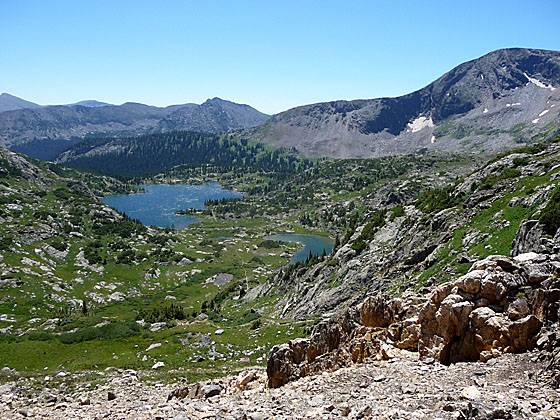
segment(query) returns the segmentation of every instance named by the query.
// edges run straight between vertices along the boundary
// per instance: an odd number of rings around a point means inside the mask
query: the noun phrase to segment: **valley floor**
[[[560,394],[556,390],[547,386],[542,376],[542,364],[536,362],[537,353],[509,354],[486,363],[459,363],[447,366],[436,363],[418,362],[416,353],[399,351],[392,360],[352,366],[330,373],[307,377],[276,389],[269,389],[265,387],[266,374],[261,370],[255,371],[254,379],[241,390],[239,384],[253,376],[245,374],[213,381],[204,389],[222,389],[219,395],[206,398],[166,399],[177,386],[146,382],[134,371],[106,372],[93,390],[89,384],[70,390],[69,384],[79,378],[71,377],[60,378],[57,385],[38,390],[43,379],[34,382],[30,379],[9,382],[0,387],[0,418],[73,418],[195,419],[208,418],[230,419],[349,418],[402,419],[539,418],[544,419],[560,417]],[[114,393],[115,399],[108,401],[108,392]]]

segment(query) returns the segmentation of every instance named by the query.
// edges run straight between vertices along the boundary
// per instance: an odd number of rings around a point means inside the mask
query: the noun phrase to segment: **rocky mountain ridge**
[[[246,133],[253,139],[277,146],[292,147],[309,156],[327,156],[340,158],[369,157],[411,153],[424,148],[432,149],[492,152],[510,147],[519,141],[521,131],[528,138],[542,131],[557,128],[560,95],[560,53],[555,51],[513,48],[494,51],[477,59],[461,64],[422,89],[401,97],[328,102],[297,107],[273,116],[266,124]]]
[[[436,361],[442,364],[477,361],[486,362],[505,353],[520,353],[534,348],[540,340],[544,343],[549,332],[544,330],[540,339],[539,334],[544,326],[555,330],[560,319],[560,261],[557,254],[538,254],[531,252],[512,257],[492,256],[475,263],[467,274],[454,281],[440,285],[428,296],[410,293],[402,298],[391,298],[380,295],[372,296],[340,315],[317,325],[308,339],[296,339],[285,345],[275,347],[270,354],[267,369],[269,387],[278,387],[297,378],[330,370],[371,359],[384,360],[389,358],[392,347],[418,352],[420,359]]]
[[[53,159],[72,141],[76,142],[87,136],[127,137],[149,133],[183,130],[216,133],[238,130],[235,135],[240,139],[264,143],[280,148],[295,149],[309,157],[361,158],[408,154],[428,150],[490,154],[512,148],[519,144],[553,137],[560,129],[560,53],[556,51],[518,48],[509,48],[495,51],[460,65],[420,90],[400,97],[327,102],[300,106],[269,117],[248,106],[213,98],[200,105],[192,104],[175,105],[163,108],[131,103],[120,105],[98,104],[92,106],[81,104],[16,109],[0,113],[0,144],[40,158]]]

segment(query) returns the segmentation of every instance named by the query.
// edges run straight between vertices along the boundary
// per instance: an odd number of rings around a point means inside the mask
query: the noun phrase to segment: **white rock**
[[[534,252],[529,252],[527,253],[520,254],[514,257],[515,260],[519,262],[526,262],[531,261],[535,259],[540,255]]]
[[[161,362],[159,361],[155,363],[152,367],[152,369],[157,369],[161,368],[165,366],[164,362]]]
[[[461,397],[465,399],[472,400],[477,400],[481,398],[481,393],[476,386],[471,386],[464,388],[461,393]]]
[[[154,343],[150,345],[146,350],[147,351],[149,351],[159,347],[161,347],[162,344],[160,343]]]

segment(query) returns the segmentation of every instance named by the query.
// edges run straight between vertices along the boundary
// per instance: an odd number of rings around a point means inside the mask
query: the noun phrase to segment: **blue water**
[[[176,211],[190,208],[203,209],[205,200],[212,199],[231,198],[242,197],[242,193],[224,189],[217,182],[200,185],[170,184],[149,184],[143,185],[145,192],[133,194],[111,195],[103,198],[104,203],[133,218],[138,220],[146,225],[164,228],[174,227],[176,229],[182,229],[197,221],[196,216],[186,215],[177,215]]]
[[[284,233],[269,235],[266,239],[285,242],[296,242],[302,244],[304,247],[297,251],[292,257],[290,262],[293,263],[301,262],[306,260],[310,253],[319,256],[325,251],[327,255],[331,255],[335,241],[327,237],[315,235]]]

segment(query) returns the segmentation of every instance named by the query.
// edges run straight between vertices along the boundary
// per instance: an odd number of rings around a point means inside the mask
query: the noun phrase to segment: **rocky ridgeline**
[[[514,257],[492,256],[475,263],[467,274],[454,281],[440,285],[427,298],[410,294],[394,299],[381,295],[369,297],[359,305],[352,307],[338,317],[318,323],[309,338],[293,340],[286,344],[274,347],[269,357],[267,370],[269,387],[275,388],[302,377],[373,359],[388,360],[395,349],[417,351],[421,359],[447,365],[458,362],[487,361],[506,353],[519,353],[535,348],[536,343],[554,345],[548,331],[558,322],[560,315],[560,257],[556,254],[525,253]],[[558,351],[555,355],[550,363],[558,363]]]

